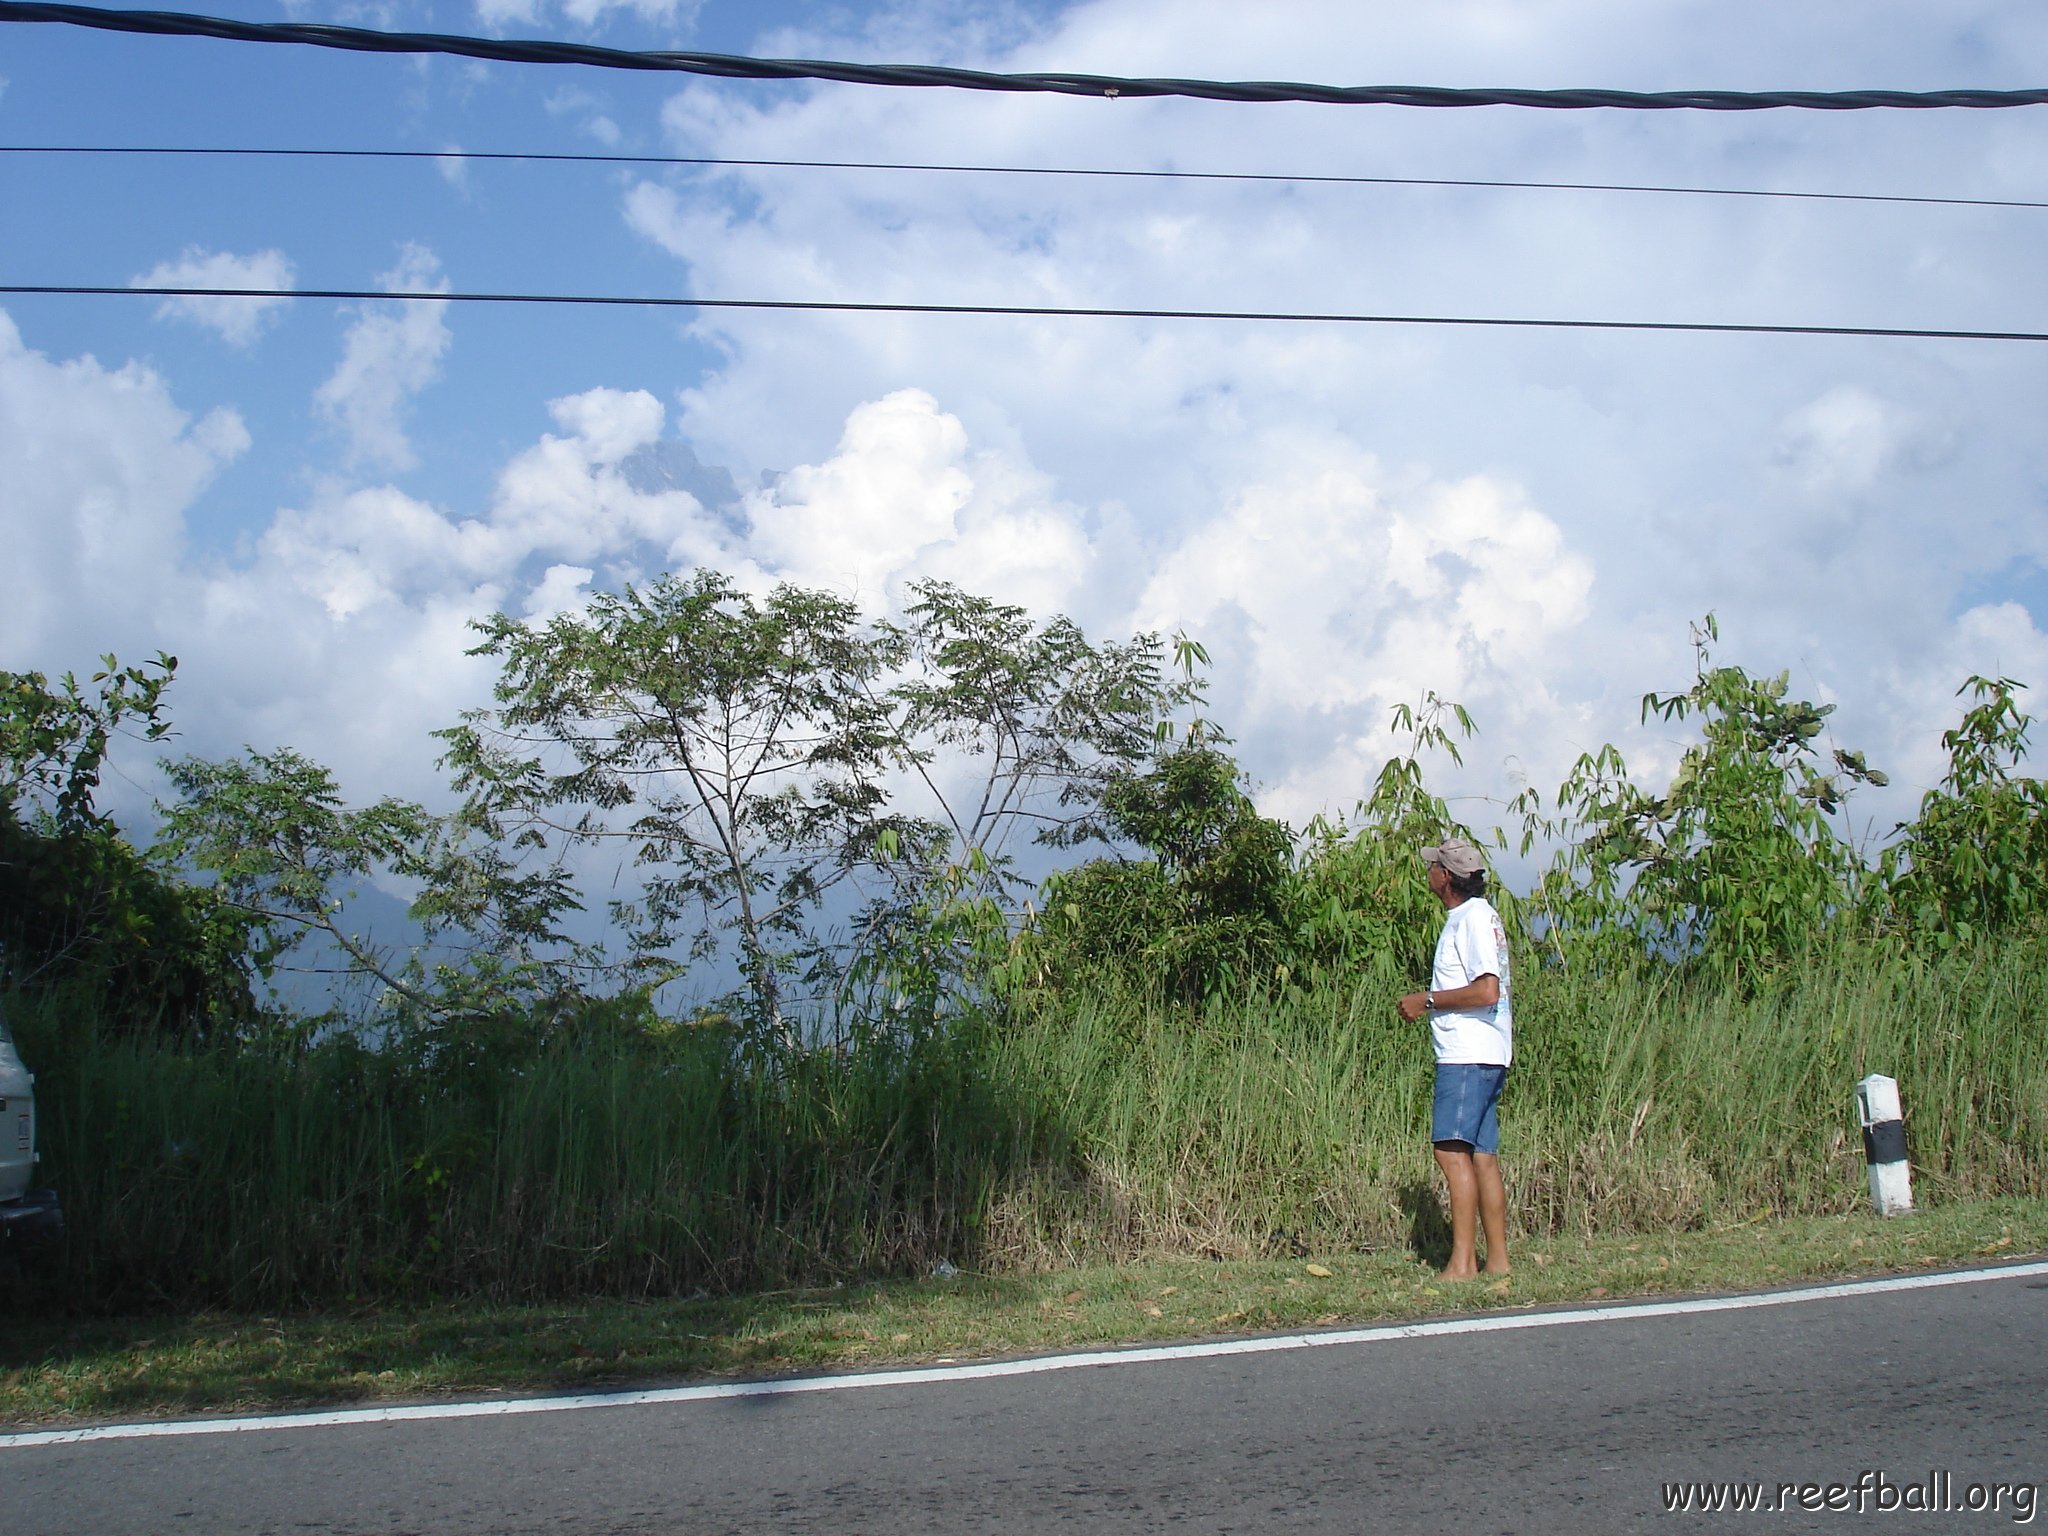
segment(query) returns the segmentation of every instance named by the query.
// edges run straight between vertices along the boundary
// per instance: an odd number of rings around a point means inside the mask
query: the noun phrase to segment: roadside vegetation
[[[1427,1142],[1428,1049],[1388,1002],[1423,976],[1440,913],[1416,873],[1415,849],[1450,834],[1554,858],[1534,888],[1497,898],[1513,929],[1518,1062],[1505,1103],[1514,1223],[1533,1253],[1661,1243],[1767,1221],[1848,1219],[1865,1200],[1852,1085],[1873,1070],[1900,1079],[1922,1201],[1972,1210],[2011,1200],[2027,1245],[2048,1177],[2048,799],[2024,769],[2029,722],[2013,679],[1966,680],[1943,784],[1875,848],[1849,836],[1848,802],[1882,771],[1825,739],[1827,707],[1713,659],[1713,620],[1698,628],[1695,677],[1643,703],[1693,740],[1667,786],[1640,786],[1613,747],[1585,756],[1553,797],[1525,791],[1490,828],[1460,825],[1428,780],[1475,732],[1461,708],[1431,695],[1396,713],[1405,741],[1350,813],[1294,830],[1259,814],[1204,699],[1202,647],[1146,634],[1109,644],[942,585],[923,588],[902,623],[873,623],[830,596],[783,587],[763,599],[704,571],[611,596],[540,626],[493,619],[478,643],[502,668],[496,703],[441,734],[457,810],[348,800],[328,770],[285,748],[169,762],[159,836],[141,848],[96,803],[108,754],[167,739],[172,658],[77,679],[0,673],[0,999],[38,1082],[48,1180],[63,1189],[70,1235],[36,1267],[0,1271],[8,1307],[68,1330],[95,1316],[668,1301],[715,1309],[733,1297],[961,1271],[1050,1296],[1044,1276],[1183,1262],[1272,1278],[1302,1262],[1414,1266],[1444,1243]],[[293,1015],[263,985],[316,942],[368,990],[356,1012]],[[349,928],[347,894],[370,879],[409,893],[427,944],[398,953]],[[597,849],[635,876],[597,922],[579,873]],[[1034,838],[1073,860],[1036,887],[1017,872]],[[723,995],[682,1007],[696,975],[737,978]]]
[[[54,1425],[151,1413],[243,1413],[499,1393],[583,1392],[731,1377],[899,1368],[1050,1351],[1379,1324],[1531,1306],[1596,1306],[1682,1294],[1755,1291],[2003,1260],[2048,1249],[2048,1201],[1950,1202],[1906,1222],[1861,1215],[1763,1220],[1695,1231],[1525,1242],[1512,1278],[1475,1283],[1442,1283],[1431,1265],[1405,1249],[1222,1261],[1170,1257],[1027,1274],[956,1274],[695,1297],[504,1303],[472,1298],[252,1313],[201,1310],[169,1316],[19,1318],[0,1337],[0,1425]]]

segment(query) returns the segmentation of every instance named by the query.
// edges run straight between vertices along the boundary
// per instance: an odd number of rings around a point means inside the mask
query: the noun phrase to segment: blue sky
[[[1725,658],[1792,675],[1897,784],[1857,814],[1887,827],[1937,775],[1955,686],[1976,670],[2048,685],[2048,346],[1924,341],[320,303],[164,305],[151,298],[34,298],[0,304],[0,528],[12,553],[0,615],[0,666],[82,669],[99,653],[177,652],[183,750],[294,746],[335,766],[352,796],[439,794],[429,732],[485,698],[490,677],[463,655],[468,620],[496,609],[538,617],[616,582],[698,564],[847,591],[880,612],[917,576],[945,576],[1109,634],[1188,630],[1214,654],[1215,703],[1271,811],[1295,821],[1351,806],[1387,749],[1389,708],[1430,688],[1469,705],[1483,732],[1455,786],[1473,815],[1610,739],[1654,782],[1682,743],[1638,722],[1638,696],[1687,681],[1689,621],[1717,612]],[[0,28],[0,141],[9,145],[276,146],[436,151],[440,162],[282,161],[0,155],[0,274],[14,283],[197,283],[1414,313],[2048,330],[2048,210],[1535,191],[530,164],[455,159],[462,151],[653,154],[1663,184],[2048,201],[2048,112],[1642,114],[1110,102],[473,64],[15,25]],[[777,55],[1339,83],[1757,89],[2024,87],[2048,83],[2048,14],[2031,1],[1534,0],[814,4],[667,0],[402,0],[338,7],[218,0],[213,14]],[[149,764],[128,762],[126,794],[147,801]]]

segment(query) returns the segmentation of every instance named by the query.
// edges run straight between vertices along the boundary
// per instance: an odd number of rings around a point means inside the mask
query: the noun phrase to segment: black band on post
[[[1907,1148],[1904,1123],[1899,1120],[1891,1120],[1864,1127],[1863,1136],[1867,1164],[1876,1165],[1907,1161]]]

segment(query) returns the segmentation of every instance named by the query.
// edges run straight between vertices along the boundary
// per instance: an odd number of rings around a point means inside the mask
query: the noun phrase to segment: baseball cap
[[[1437,864],[1453,875],[1468,876],[1484,871],[1485,861],[1479,850],[1465,839],[1449,838],[1438,845],[1421,848],[1420,853],[1426,864]]]

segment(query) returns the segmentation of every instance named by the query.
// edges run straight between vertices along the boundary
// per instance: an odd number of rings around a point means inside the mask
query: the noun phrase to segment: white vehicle
[[[0,1013],[0,1243],[57,1237],[63,1224],[60,1202],[54,1190],[31,1188],[39,1158],[36,1148],[36,1117],[33,1092],[34,1078],[22,1062],[6,1025],[4,1013]]]

